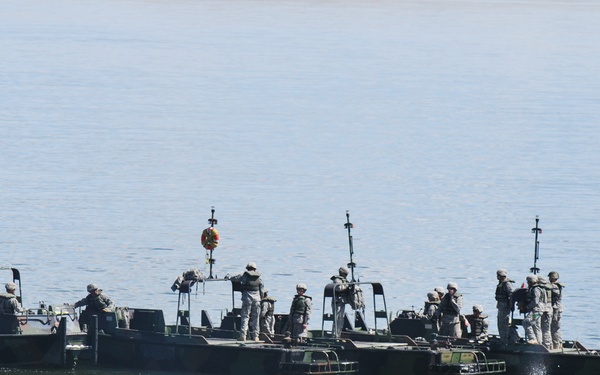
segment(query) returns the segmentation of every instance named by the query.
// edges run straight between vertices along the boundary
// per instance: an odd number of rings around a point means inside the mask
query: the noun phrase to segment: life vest
[[[474,315],[470,314],[471,315],[466,315],[466,319],[468,320],[471,327],[471,331],[470,335],[476,337],[480,336],[483,332],[484,330],[485,324],[484,320],[488,318],[488,315],[484,314],[481,314],[477,319]]]
[[[290,311],[290,316],[298,315],[302,316],[306,314],[307,306],[305,300],[309,299],[312,300],[312,297],[305,295],[299,296],[301,295],[296,295],[292,303],[292,305]]]
[[[14,315],[16,312],[14,308],[14,303],[13,299],[17,299],[15,295],[10,293],[0,293],[0,312],[1,314],[10,315]]]
[[[450,299],[457,299],[461,297],[460,293],[457,292],[453,294],[455,295],[446,294],[443,299],[440,303],[439,307],[442,314],[458,316],[460,314],[455,309],[450,303]]]
[[[265,316],[273,316],[274,312],[274,303],[277,300],[273,297],[269,296],[267,297],[262,299],[261,302],[261,306],[266,307],[266,311],[264,313]]]
[[[510,294],[508,290],[507,283],[514,283],[514,281],[509,279],[507,279],[503,281],[498,283],[496,290],[495,297],[496,301],[500,302],[504,302],[508,304],[510,299]]]
[[[552,294],[551,299],[553,307],[556,307],[556,305],[561,303],[562,297],[562,290],[564,287],[564,285],[558,282],[556,282],[551,284],[552,286]]]
[[[204,248],[208,250],[212,250],[216,248],[218,245],[218,241],[220,240],[220,236],[217,230],[213,227],[209,227],[209,228],[204,229],[201,236],[201,242]]]
[[[86,298],[87,302],[87,305],[86,310],[89,309],[96,312],[100,312],[104,309],[110,307],[110,299],[104,295],[102,294],[97,295],[93,294],[89,294]]]
[[[255,271],[245,271],[244,274],[246,277],[242,279],[241,284],[241,288],[242,290],[251,291],[259,291],[261,282],[260,283],[260,278],[261,274],[259,272]]]

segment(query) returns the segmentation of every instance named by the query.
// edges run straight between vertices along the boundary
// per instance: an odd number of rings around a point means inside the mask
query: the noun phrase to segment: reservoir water
[[[497,333],[494,296],[497,268],[506,268],[519,287],[533,266],[535,217],[540,217],[540,259],[536,261],[543,275],[557,270],[564,285],[563,338],[580,340],[587,347],[600,348],[600,325],[596,317],[595,294],[600,288],[600,61],[600,3],[595,1],[465,1],[161,0],[78,1],[4,0],[0,4],[0,263],[21,269],[25,307],[46,303],[72,303],[85,296],[87,283],[96,283],[121,306],[163,308],[168,322],[174,322],[178,295],[169,289],[176,276],[194,266],[209,274],[200,238],[213,205],[221,236],[214,271],[218,277],[240,273],[248,261],[256,262],[271,296],[277,297],[276,312],[287,312],[297,283],[305,283],[316,302],[310,329],[321,328],[323,286],[349,259],[345,212],[351,212],[357,278],[383,282],[389,310],[420,309],[429,290],[457,281],[467,309],[479,303],[490,316],[491,331]],[[194,309],[207,308],[216,321],[232,303],[228,290],[199,290],[193,297]]]

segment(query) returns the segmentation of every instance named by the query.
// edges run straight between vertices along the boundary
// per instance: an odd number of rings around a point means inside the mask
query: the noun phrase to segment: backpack
[[[357,285],[350,285],[349,288],[349,302],[348,302],[353,310],[357,310],[362,309],[365,307],[365,302],[362,289]]]

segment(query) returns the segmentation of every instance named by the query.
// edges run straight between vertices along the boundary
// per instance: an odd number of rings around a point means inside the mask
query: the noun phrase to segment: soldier
[[[85,312],[90,315],[96,314],[104,312],[109,312],[114,311],[114,303],[106,294],[102,294],[103,290],[99,288],[96,284],[89,284],[87,287],[88,295],[84,298],[77,302],[73,306],[74,308],[86,306]]]
[[[332,308],[335,321],[334,326],[335,330],[334,335],[336,337],[340,337],[344,325],[345,311],[345,306],[349,301],[349,282],[346,277],[349,273],[348,268],[341,266],[338,271],[338,275],[331,276],[332,283],[336,284],[335,289],[335,297],[332,301]]]
[[[528,344],[538,344],[543,342],[541,328],[541,316],[545,308],[546,293],[545,292],[538,283],[538,277],[535,275],[530,275],[526,277],[528,288],[526,296],[525,317],[523,321],[523,327],[524,327]]]
[[[560,323],[563,309],[562,304],[562,290],[564,287],[564,285],[558,282],[559,276],[558,272],[552,270],[548,275],[552,288],[552,295],[551,299],[552,307],[551,332],[552,340],[552,345],[553,349],[562,349],[562,339]]]
[[[5,284],[6,293],[0,293],[0,315],[16,315],[17,313],[26,311],[26,309],[22,308],[20,303],[17,298],[15,294],[17,286],[14,282],[10,282]]]
[[[257,267],[254,262],[249,262],[246,267],[246,271],[242,274],[237,275],[230,278],[231,281],[240,282],[242,293],[241,328],[239,339],[241,341],[245,341],[249,326],[253,334],[253,341],[259,341],[259,321],[261,297],[264,293],[263,284],[260,273],[256,271]]]
[[[312,308],[312,297],[305,295],[307,288],[305,284],[297,284],[296,289],[297,293],[292,302],[289,315],[289,324],[291,328],[291,334],[293,339],[299,342],[305,337],[307,336],[307,328],[311,316]]]
[[[482,341],[487,339],[489,324],[488,319],[488,315],[483,314],[483,309],[482,305],[474,305],[472,309],[473,309],[473,314],[469,314],[465,316],[466,320],[469,322],[470,330],[468,337],[473,339]]]
[[[496,271],[498,283],[496,288],[495,297],[497,302],[496,306],[498,311],[497,316],[497,322],[500,339],[503,344],[508,344],[511,309],[511,297],[514,289],[513,286],[514,281],[507,277],[507,271],[504,269],[500,269]]]
[[[275,325],[274,308],[274,304],[276,301],[275,297],[268,296],[268,290],[264,289],[263,292],[263,297],[261,301],[261,310],[260,314],[261,328],[261,332],[271,335],[275,334]]]
[[[427,295],[428,300],[426,302],[425,300],[424,309],[424,314],[428,319],[432,319],[435,315],[439,307],[440,302],[439,295],[435,292],[429,292]]]
[[[6,293],[0,293],[0,317],[2,318],[0,321],[0,334],[13,334],[22,333],[20,329],[20,323],[16,314],[27,310],[22,308],[20,303],[15,294],[16,288],[17,288],[16,283],[10,282],[5,284]]]
[[[540,323],[542,335],[543,345],[548,348],[552,349],[551,321],[552,319],[552,285],[542,276],[538,276],[538,283],[545,294],[543,309],[542,308]]]
[[[436,287],[434,288],[434,292],[436,292],[438,294],[440,302],[442,300],[444,295],[445,295],[445,290],[444,288],[440,286],[441,287]]]
[[[461,337],[460,316],[460,311],[463,306],[463,299],[460,293],[458,293],[458,285],[454,281],[447,284],[447,292],[440,303],[439,310],[442,316],[440,334],[441,336],[457,337]]]

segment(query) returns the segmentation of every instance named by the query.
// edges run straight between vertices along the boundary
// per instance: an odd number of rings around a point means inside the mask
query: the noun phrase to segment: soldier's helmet
[[[453,282],[449,282],[447,286],[447,289],[453,289],[458,290],[458,286],[457,283]]]
[[[536,284],[538,280],[538,276],[534,275],[530,275],[526,277],[526,281],[529,283]]]
[[[432,302],[438,300],[439,300],[439,295],[436,291],[427,293],[427,295],[428,301]]]
[[[307,288],[305,284],[301,283],[296,285],[296,289],[301,289],[305,291],[307,290]]]
[[[350,273],[349,272],[348,268],[342,266],[342,267],[339,268],[339,274],[343,276],[346,276]]]
[[[97,285],[95,284],[89,284],[88,286],[87,284],[87,289],[88,293],[90,293],[95,290],[99,289]]]
[[[555,271],[551,271],[550,273],[549,271],[548,277],[552,279],[559,279],[559,273]]]
[[[497,275],[498,276],[507,277],[507,270],[505,269],[498,269],[496,273]]]
[[[15,291],[17,287],[15,283],[11,282],[9,282],[5,284],[5,288],[7,292],[11,292]]]
[[[540,275],[539,274],[537,282],[540,284],[544,284],[548,282],[547,281],[545,277]]]
[[[442,287],[438,287],[434,288],[434,291],[438,293],[439,294],[445,294],[445,289]]]
[[[257,267],[255,262],[250,262],[246,265],[246,269],[248,270],[252,269],[256,270],[257,268]]]
[[[481,313],[483,312],[483,306],[481,305],[474,305],[473,308],[474,313],[475,311],[479,311],[477,312]]]

